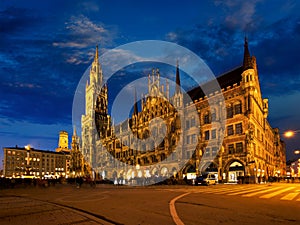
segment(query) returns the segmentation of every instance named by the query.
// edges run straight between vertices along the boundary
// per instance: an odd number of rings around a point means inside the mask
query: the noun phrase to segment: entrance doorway
[[[228,178],[228,182],[232,182],[236,183],[237,182],[239,177],[243,177],[245,173],[245,169],[243,165],[240,162],[236,161],[232,163],[231,163],[229,167]]]

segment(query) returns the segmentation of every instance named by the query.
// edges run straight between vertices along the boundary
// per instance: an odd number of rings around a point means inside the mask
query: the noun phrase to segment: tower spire
[[[137,98],[136,87],[135,89],[134,103],[134,110],[133,114],[136,115],[138,114]]]
[[[243,67],[244,70],[250,69],[254,68],[253,67],[252,63],[251,58],[248,47],[248,41],[247,37],[245,37],[244,48],[244,52]]]
[[[96,48],[94,61],[98,61],[99,55],[98,50],[98,46],[97,44]]]
[[[176,92],[174,93],[178,94],[176,93],[181,93],[181,88],[180,90],[181,87],[180,82],[179,67],[179,63],[177,59],[176,68]]]

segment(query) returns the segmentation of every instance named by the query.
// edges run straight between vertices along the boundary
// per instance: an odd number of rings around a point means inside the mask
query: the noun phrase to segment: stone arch
[[[195,164],[188,163],[183,169],[183,171],[182,169],[183,174],[192,173],[196,172],[196,169]]]
[[[238,159],[230,159],[225,165],[223,170],[226,178],[224,179],[228,181],[226,182],[234,183],[238,182],[239,179],[245,176],[245,165],[246,165],[242,160]]]
[[[216,162],[210,161],[211,162],[206,162],[202,167],[201,165],[200,171],[201,173],[205,173],[209,172],[218,173],[218,164]]]
[[[169,171],[167,167],[166,168],[165,166],[160,169],[160,175],[164,177],[165,177],[169,175]]]

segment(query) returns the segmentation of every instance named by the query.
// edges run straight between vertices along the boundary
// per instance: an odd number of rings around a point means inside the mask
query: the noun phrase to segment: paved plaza
[[[97,185],[95,189],[86,184],[77,189],[75,185],[61,184],[44,188],[34,186],[1,190],[0,201],[0,225],[19,224],[128,224],[198,224],[224,224],[228,225],[243,224],[258,224],[286,225],[300,224],[300,184],[289,184],[234,185],[228,185],[222,184],[209,186],[163,185],[139,187],[104,185]]]

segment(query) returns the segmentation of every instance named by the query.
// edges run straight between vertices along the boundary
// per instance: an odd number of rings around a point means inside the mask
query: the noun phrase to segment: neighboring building
[[[56,148],[56,152],[67,152],[69,153],[70,151],[68,141],[68,133],[65,131],[60,131],[59,136],[58,148]]]
[[[288,177],[296,178],[300,178],[300,157],[299,159],[292,161],[291,160],[288,164],[287,162],[287,173]]]
[[[3,171],[5,177],[22,177],[26,176],[42,178],[54,178],[65,177],[69,175],[69,166],[70,154],[62,152],[55,152],[51,151],[34,149],[29,146],[23,147],[7,147],[3,148],[4,154],[4,173]]]
[[[117,125],[112,125],[108,110],[107,85],[102,86],[102,73],[101,66],[98,61],[98,47],[96,51],[95,58],[90,71],[90,80],[86,87],[86,104],[85,113],[82,117],[82,151],[86,159],[96,171],[110,178],[116,177],[133,178],[137,176],[142,177],[162,176],[167,177],[175,175],[181,178],[189,172],[199,173],[210,172],[216,174],[220,182],[236,182],[240,176],[248,182],[261,182],[272,176],[285,176],[286,170],[285,144],[280,139],[279,130],[271,127],[267,119],[268,115],[268,99],[262,99],[255,56],[250,56],[247,40],[245,38],[243,65],[216,78],[221,88],[221,92],[213,90],[206,96],[200,87],[187,92],[193,102],[186,105],[184,101],[185,96],[180,90],[180,81],[179,68],[177,64],[175,79],[177,86],[174,94],[170,96],[168,83],[163,86],[160,82],[160,75],[158,70],[154,70],[148,80],[148,92],[142,100],[140,113],[136,102],[134,106],[133,115],[125,121]],[[154,149],[155,140],[150,141],[144,146],[133,146],[132,140],[136,137],[145,138],[149,135],[149,121],[157,116],[163,118],[167,126],[163,128],[158,124],[153,132],[164,133],[160,129],[167,129],[167,134],[159,146]],[[220,108],[210,106],[207,100],[223,94],[225,100],[226,118],[225,132],[222,128],[220,120],[224,115]],[[197,116],[189,113],[191,107],[197,107]],[[140,166],[146,166],[147,170],[138,175]],[[136,165],[137,171],[129,170],[129,165]],[[112,157],[125,164],[112,162]],[[175,152],[176,156],[163,160]],[[195,120],[200,121],[200,126],[196,126]],[[148,150],[144,152],[139,152],[134,149]],[[177,117],[182,110],[184,116]],[[163,166],[156,163],[164,161]],[[184,139],[178,139],[181,134]],[[219,137],[224,137],[221,143]],[[196,144],[196,149],[191,147]]]

